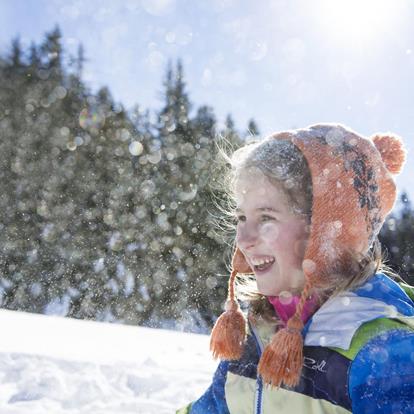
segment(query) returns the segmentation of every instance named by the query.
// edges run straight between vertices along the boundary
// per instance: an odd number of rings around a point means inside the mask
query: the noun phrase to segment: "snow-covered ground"
[[[169,414],[199,396],[209,386],[216,363],[210,357],[208,336],[147,328],[126,326],[97,322],[83,321],[66,318],[0,310],[1,339],[0,344],[0,414],[28,413],[33,414],[118,414]]]

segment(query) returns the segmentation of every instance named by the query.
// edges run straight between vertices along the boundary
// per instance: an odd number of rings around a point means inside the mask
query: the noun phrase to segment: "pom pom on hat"
[[[375,134],[371,138],[381,155],[383,161],[386,167],[390,173],[395,174],[399,174],[401,171],[405,161],[406,157],[406,152],[403,145],[401,139],[397,136],[393,134]]]

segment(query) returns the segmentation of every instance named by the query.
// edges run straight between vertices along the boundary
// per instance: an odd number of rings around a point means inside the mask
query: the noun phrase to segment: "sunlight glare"
[[[326,30],[333,39],[339,40],[348,43],[360,42],[365,43],[375,39],[379,40],[385,36],[391,34],[403,14],[401,6],[404,2],[393,1],[389,0],[320,0],[318,5],[314,10],[318,15],[319,24]]]

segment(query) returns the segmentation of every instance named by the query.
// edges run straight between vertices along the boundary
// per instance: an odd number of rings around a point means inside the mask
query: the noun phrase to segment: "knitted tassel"
[[[295,315],[288,322],[287,327],[280,330],[274,335],[271,341],[264,350],[259,363],[258,370],[264,382],[272,386],[279,387],[282,383],[289,387],[294,387],[299,383],[303,362],[303,340],[301,332],[303,328],[303,324],[300,318]]]
[[[246,334],[246,320],[237,303],[228,301],[226,304],[227,309],[217,320],[211,334],[210,347],[214,358],[218,358],[230,360],[237,359],[241,357]]]
[[[229,297],[226,303],[226,310],[217,320],[211,334],[210,343],[210,349],[212,352],[214,358],[229,359],[227,360],[238,359],[241,357],[246,334],[246,320],[235,297],[234,288],[234,281],[238,271],[234,269],[231,274],[229,282]]]

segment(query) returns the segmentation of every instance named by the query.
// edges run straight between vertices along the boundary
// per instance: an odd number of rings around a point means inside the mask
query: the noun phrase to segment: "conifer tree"
[[[414,266],[413,262],[414,252],[414,241],[413,237],[414,231],[414,213],[407,193],[403,192],[400,197],[400,202],[401,208],[398,214],[393,212],[387,219],[380,233],[380,241],[385,249],[388,264],[392,269],[398,273],[409,283],[414,285]]]
[[[62,81],[63,75],[63,50],[61,42],[62,35],[59,26],[56,26],[52,31],[47,33],[43,42],[40,47],[40,54],[41,60],[43,64],[44,72],[43,76],[58,83]]]
[[[11,64],[11,70],[19,72],[23,65],[22,58],[22,49],[20,41],[18,37],[12,40],[12,49],[10,58]]]
[[[255,120],[254,119],[250,119],[248,123],[246,137],[258,137],[260,134],[260,132]]]

